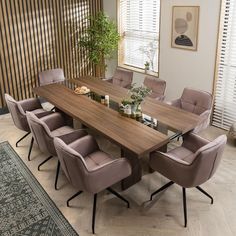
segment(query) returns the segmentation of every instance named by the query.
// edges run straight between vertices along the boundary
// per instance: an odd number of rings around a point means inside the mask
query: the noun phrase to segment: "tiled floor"
[[[195,236],[199,235],[206,236],[230,236],[236,235],[236,206],[235,202],[236,196],[236,148],[229,142],[226,147],[222,161],[218,170],[213,178],[202,186],[205,189],[214,196],[215,201],[214,205],[209,204],[209,199],[194,189],[187,189],[188,222],[188,227],[184,229],[183,224],[182,193],[181,188],[175,185],[149,203],[150,193],[168,181],[157,173],[146,173],[140,182],[122,193],[131,203],[131,208],[127,209],[124,203],[110,194],[104,191],[98,195],[98,199],[96,221],[96,234],[104,236],[150,236],[181,235]],[[54,190],[54,184],[56,165],[57,161],[56,157],[43,166],[41,172],[37,171],[37,165],[47,157],[39,151],[37,147],[33,148],[31,161],[27,161],[27,156],[30,139],[29,137],[23,141],[18,148],[15,148],[15,141],[25,133],[16,128],[9,115],[0,115],[0,140],[8,140],[62,212],[78,233],[82,236],[91,235],[92,202],[93,198],[90,194],[84,193],[72,201],[70,208],[66,207],[66,200],[77,191],[67,181],[64,175],[60,174],[59,179],[59,184],[60,190]],[[119,148],[102,138],[98,137],[100,145],[106,150],[113,153],[117,158],[119,155]],[[212,139],[225,131],[211,127],[201,134],[207,138]],[[147,158],[143,159],[144,170],[147,170]]]

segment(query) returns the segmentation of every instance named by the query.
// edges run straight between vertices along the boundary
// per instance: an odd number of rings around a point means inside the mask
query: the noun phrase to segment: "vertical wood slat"
[[[21,70],[21,75],[19,79],[21,87],[21,89],[19,92],[21,95],[21,99],[23,99],[27,97],[29,97],[30,89],[30,84],[23,78],[26,76],[27,66],[28,65],[27,60],[26,51],[27,47],[25,43],[23,43],[24,41],[24,31],[22,27],[22,12],[23,14],[22,8],[20,4],[20,0],[16,1],[14,1],[15,20],[13,24],[17,25],[16,21],[17,22],[18,22],[17,32],[18,34],[18,42],[21,58],[21,63],[20,62],[20,61],[17,63],[21,64]],[[17,11],[18,9],[18,13]],[[22,44],[22,48],[21,46]],[[27,85],[28,83],[28,87]],[[22,90],[23,88],[23,92]]]
[[[5,44],[5,48],[2,48],[6,50],[7,54],[6,58],[6,65],[7,78],[9,85],[9,89],[13,92],[13,96],[16,96],[16,92],[13,85],[13,81],[12,79],[14,75],[13,74],[12,70],[15,69],[15,65],[12,66],[11,63],[13,63],[16,61],[11,61],[11,56],[9,46],[9,42],[12,46],[12,41],[11,34],[7,29],[9,30],[10,23],[9,20],[9,16],[7,12],[6,1],[4,4],[2,1],[1,8],[3,17],[4,33],[4,38],[6,39]],[[9,75],[8,73],[8,68],[10,73]],[[18,95],[17,98],[19,99]]]
[[[2,44],[1,42],[0,47],[1,45],[0,52],[1,74],[2,78],[0,82],[1,82],[1,94],[5,93],[4,92],[4,91],[8,92],[10,91],[10,87],[8,77],[6,66],[6,52],[7,51],[2,49],[6,46],[4,46],[4,42],[3,40],[4,34],[3,30],[4,26],[3,14],[2,9],[2,4],[1,2],[0,11],[0,35]],[[3,107],[4,103],[5,102],[2,102],[1,107]],[[0,100],[4,101],[3,99]],[[3,66],[4,64],[5,66]],[[2,96],[1,97],[2,99]]]
[[[68,54],[68,58],[67,62],[71,65],[71,53],[70,36],[70,30],[68,26],[69,22],[68,9],[70,7],[70,3],[69,0],[66,0],[66,4],[64,6],[64,10],[65,14],[64,19],[64,26],[66,34],[66,40],[65,40],[67,52]],[[71,78],[71,68],[73,67],[69,66],[68,69],[68,78]]]
[[[32,96],[33,96],[32,90],[31,87],[31,78],[33,77],[33,73],[31,69],[32,59],[31,55],[32,53],[32,40],[30,36],[29,29],[29,20],[27,20],[26,12],[27,6],[27,1],[21,0],[23,17],[24,17],[23,22],[25,35],[23,41],[27,40],[26,41],[26,45],[27,53],[24,54],[28,56],[26,56],[28,61],[27,64],[26,69],[26,73],[25,75],[27,79],[28,89],[28,93],[27,97]]]
[[[63,69],[67,78],[75,78],[84,75],[96,75],[95,67],[88,62],[88,51],[78,46],[79,37],[85,33],[85,28],[89,25],[88,16],[93,15],[102,10],[102,0],[29,0],[0,0],[0,109],[5,107],[4,93],[8,93],[18,100],[25,99],[34,96],[32,88],[38,85],[38,73],[43,70],[51,69],[59,67]]]

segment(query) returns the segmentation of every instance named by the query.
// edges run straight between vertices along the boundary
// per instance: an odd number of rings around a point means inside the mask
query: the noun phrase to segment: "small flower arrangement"
[[[143,101],[145,97],[151,93],[151,89],[148,88],[144,86],[136,87],[135,88],[135,84],[133,84],[131,89],[129,90],[128,95],[128,96],[121,101],[121,103],[120,110],[124,113],[129,115],[134,114],[135,114],[141,109],[140,106],[141,102]]]
[[[134,105],[135,104],[139,104],[143,101],[145,97],[151,93],[151,89],[147,88],[146,86],[134,87],[135,83],[133,86],[132,84],[132,87],[129,92],[130,93],[130,97]]]

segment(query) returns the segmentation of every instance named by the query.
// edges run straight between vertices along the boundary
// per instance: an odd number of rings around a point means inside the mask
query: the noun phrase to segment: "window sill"
[[[145,75],[149,75],[159,77],[159,73],[157,72],[149,71],[145,73],[145,71],[146,70],[142,69],[136,67],[130,66],[123,64],[122,65],[118,65],[119,68],[121,68],[132,71]]]

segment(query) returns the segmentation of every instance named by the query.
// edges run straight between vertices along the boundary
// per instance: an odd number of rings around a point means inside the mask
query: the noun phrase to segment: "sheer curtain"
[[[215,92],[215,99],[213,113],[213,117],[212,124],[218,127],[228,130],[231,124],[236,121],[236,0],[222,0],[222,8],[221,25],[219,45],[218,55],[217,70],[217,78]]]

